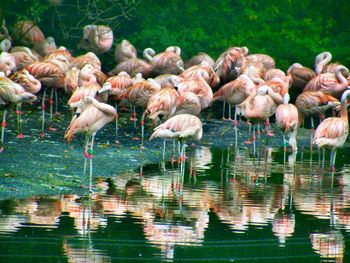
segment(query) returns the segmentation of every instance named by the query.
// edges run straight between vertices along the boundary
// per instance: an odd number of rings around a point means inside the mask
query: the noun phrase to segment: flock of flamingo
[[[50,119],[58,108],[57,90],[62,88],[69,97],[68,103],[74,115],[65,133],[65,137],[69,142],[76,133],[86,133],[85,160],[90,158],[90,174],[92,168],[91,161],[95,134],[110,121],[116,120],[116,135],[118,139],[118,106],[131,105],[134,110],[132,120],[136,121],[135,106],[144,110],[141,121],[142,134],[141,147],[143,146],[144,122],[149,119],[158,124],[150,138],[177,138],[183,145],[179,158],[184,158],[184,142],[188,136],[200,141],[203,133],[202,123],[199,117],[200,113],[216,101],[223,101],[223,119],[231,121],[237,130],[239,114],[252,124],[253,134],[251,138],[255,143],[256,138],[255,134],[260,124],[264,123],[267,136],[272,135],[268,119],[275,114],[276,122],[283,132],[283,142],[285,149],[288,143],[293,151],[297,151],[297,134],[298,128],[308,116],[311,120],[311,143],[323,149],[331,148],[331,166],[334,171],[336,149],[345,143],[349,131],[347,109],[347,98],[350,92],[347,88],[349,84],[349,69],[338,63],[331,63],[331,52],[323,52],[316,56],[314,70],[295,63],[290,66],[286,73],[276,67],[274,59],[267,54],[249,54],[248,47],[230,47],[215,60],[205,53],[199,53],[185,63],[181,57],[181,49],[176,46],[170,46],[163,52],[157,54],[152,48],[146,48],[143,52],[144,59],[138,58],[136,49],[128,40],[124,40],[115,47],[115,59],[117,66],[106,74],[101,71],[101,63],[97,55],[109,51],[113,43],[113,30],[107,26],[88,25],[83,28],[83,36],[78,46],[88,52],[82,55],[73,57],[71,52],[62,46],[57,48],[53,37],[45,37],[39,27],[30,21],[20,21],[15,24],[11,35],[3,22],[0,37],[0,72],[0,103],[4,109],[2,127],[1,146],[4,147],[4,134],[8,109],[14,105],[16,109],[18,138],[22,138],[21,107],[22,103],[31,103],[41,95],[42,122],[40,138],[45,137],[46,93],[50,92],[49,104],[50,108]],[[294,104],[289,103],[291,90],[298,95]],[[325,119],[324,114],[329,108],[334,110],[333,116]],[[314,132],[314,117],[318,117],[322,120]],[[225,117],[225,104],[229,107],[229,117]],[[235,106],[234,117],[231,120],[231,106]],[[114,107],[106,103],[112,101],[116,102]],[[335,111],[339,111],[339,117],[335,117]]]

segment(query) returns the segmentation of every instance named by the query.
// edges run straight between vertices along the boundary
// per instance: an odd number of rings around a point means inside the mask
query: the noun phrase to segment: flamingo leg
[[[335,171],[335,167],[336,153],[336,149],[332,149],[331,154],[331,171],[333,172]]]
[[[58,93],[57,88],[54,89],[55,99],[55,114],[56,114],[60,113],[58,111]]]
[[[47,89],[45,88],[42,99],[41,110],[42,108],[42,125],[40,135],[41,138],[44,138],[45,134],[44,135],[45,123],[45,107],[46,109],[45,103],[46,91]]]
[[[87,160],[89,156],[88,152],[89,146],[89,137],[86,133],[85,139],[84,150],[84,163],[83,176],[85,176],[86,172]]]
[[[7,111],[6,108],[3,112],[3,118],[2,123],[1,127],[2,125],[1,137],[1,141],[0,152],[4,151],[3,150],[4,140],[6,127],[7,123],[6,122]]]
[[[50,104],[50,120],[52,120],[53,116],[53,100],[54,88],[51,89],[49,104]]]
[[[254,123],[252,129],[253,127],[253,133],[252,137],[253,143],[253,153],[255,157],[256,149],[256,138],[255,129],[255,125]]]
[[[226,120],[225,115],[225,108],[226,104],[224,100],[223,102],[223,113],[222,120]]]
[[[234,119],[233,124],[235,128],[236,130],[238,125],[237,116],[237,105],[235,105]]]
[[[115,128],[116,134],[116,139],[115,143],[118,144],[119,144],[118,137],[118,121],[119,117],[118,112],[118,105],[117,103],[115,104],[116,114]]]
[[[16,108],[17,124],[17,134],[16,138],[23,138],[22,129],[22,124],[21,113],[22,115],[21,109],[21,105],[19,102],[17,105],[16,103]]]
[[[136,130],[136,119],[137,121],[136,116],[136,106],[133,106],[133,115],[134,127]]]
[[[311,151],[313,147],[312,143],[314,135],[314,121],[312,115],[311,117],[311,124],[310,139],[310,147]]]
[[[228,120],[232,121],[230,120],[232,120],[231,115],[231,105],[232,104],[228,103],[229,107],[229,115]]]
[[[164,164],[165,161],[165,153],[166,143],[166,139],[164,139],[163,144],[163,160],[162,158]]]
[[[147,113],[147,111],[145,110],[142,116],[141,123],[141,144],[140,148],[142,149],[144,148],[143,144],[144,146],[144,124]]]
[[[324,169],[325,157],[325,148],[322,148],[322,167],[321,165],[322,169]]]
[[[284,133],[283,135],[283,145],[284,159],[284,165],[286,161],[286,157],[287,145],[285,135]]]
[[[90,166],[89,181],[89,189],[91,193],[92,191],[92,163],[93,153],[93,149],[94,139],[95,135],[92,135],[91,144],[89,151]]]

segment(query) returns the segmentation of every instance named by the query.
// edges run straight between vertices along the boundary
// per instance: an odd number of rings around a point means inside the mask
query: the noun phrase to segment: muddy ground
[[[80,193],[87,190],[81,186],[86,184],[86,178],[82,177],[84,163],[83,146],[84,134],[77,135],[69,145],[62,136],[71,118],[71,114],[65,106],[60,106],[61,114],[51,121],[51,125],[58,130],[52,131],[47,131],[44,139],[39,138],[41,113],[38,104],[24,109],[23,124],[25,137],[21,139],[16,139],[16,128],[15,117],[12,112],[8,121],[4,150],[0,155],[0,199],[17,198],[42,195],[54,195],[64,193]],[[148,141],[152,129],[150,125],[145,129],[145,150],[140,150],[140,141],[132,139],[140,136],[140,129],[134,130],[133,123],[129,120],[130,111],[120,113],[119,144],[115,145],[114,124],[110,124],[103,128],[96,136],[93,163],[94,179],[107,178],[129,170],[135,170],[139,167],[149,163],[159,163],[162,159],[162,149],[163,141],[159,139]],[[196,145],[222,148],[234,144],[235,140],[234,126],[230,122],[220,120],[221,110],[219,106],[205,110],[202,115],[204,134],[202,140]],[[239,148],[252,147],[245,144],[248,134],[248,127],[246,123],[241,122],[238,129],[238,144]],[[282,140],[281,133],[274,124],[271,125],[275,135],[268,140],[271,147],[282,147]],[[298,137],[299,144],[308,145],[309,135],[309,130],[300,129]],[[170,159],[171,142],[168,141],[166,161]],[[261,143],[265,144],[265,135],[261,134]]]

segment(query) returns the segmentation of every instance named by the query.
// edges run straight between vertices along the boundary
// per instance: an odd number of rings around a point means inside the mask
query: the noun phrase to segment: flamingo
[[[326,119],[322,121],[316,129],[313,141],[313,144],[316,144],[318,148],[331,148],[331,158],[330,162],[332,171],[335,171],[335,167],[336,153],[337,148],[342,147],[345,142],[347,138],[349,133],[348,114],[347,108],[348,104],[347,99],[350,94],[350,90],[348,88],[342,95],[341,100],[340,117],[331,117]]]
[[[338,66],[344,66],[337,62],[333,63],[330,63],[331,59],[332,61],[332,55],[330,52],[326,51],[319,54],[315,57],[315,71],[317,75],[321,74],[322,73],[335,73]],[[349,72],[346,72],[345,75],[347,77],[349,76]]]
[[[148,104],[150,97],[158,91],[161,90],[161,86],[153,79],[149,78],[149,79],[135,83],[131,86],[128,88],[127,92],[122,95],[121,98],[127,98],[128,101],[132,104],[134,109],[133,113],[133,117],[129,118],[134,121],[134,128],[136,128],[136,114],[135,107],[138,106],[136,107],[146,108]],[[141,121],[141,130],[143,129],[143,125],[144,125],[143,121]],[[135,140],[138,140],[140,138],[134,137]]]
[[[283,131],[283,140],[284,152],[286,152],[286,135],[290,135],[289,141],[288,141],[291,147],[292,147],[292,152],[297,151],[297,142],[296,138],[297,134],[299,120],[298,122],[298,110],[296,106],[292,104],[289,103],[290,97],[288,93],[286,93],[283,97],[283,104],[280,104],[277,108],[275,113],[276,117],[276,123],[279,128]]]
[[[287,71],[287,75],[291,77],[292,82],[292,86],[296,88],[299,93],[301,92],[309,81],[316,76],[316,73],[311,69],[303,66],[299,63],[294,63],[289,67]]]
[[[275,68],[275,63],[274,59],[270,56],[265,54],[251,54],[247,56],[246,57],[246,61],[250,62],[257,62],[257,61],[262,63],[263,64],[263,68],[267,71],[267,70]]]
[[[86,54],[79,56],[73,59],[72,60],[70,64],[70,68],[77,67],[75,68],[81,69],[87,64],[88,64],[92,65],[95,69],[100,70],[101,70],[101,63],[98,57],[92,52],[87,52]]]
[[[186,68],[188,68],[192,66],[200,64],[204,61],[208,63],[211,67],[214,67],[215,62],[211,56],[206,53],[202,52],[199,52],[198,54],[192,57],[186,62],[185,61]]]
[[[68,142],[70,142],[74,134],[81,133],[86,133],[86,139],[84,157],[85,155],[84,173],[85,175],[87,159],[88,157],[90,160],[90,165],[89,186],[90,192],[92,189],[92,167],[93,149],[94,139],[97,132],[108,123],[112,121],[115,117],[116,113],[115,109],[111,106],[107,104],[99,102],[94,97],[88,96],[79,102],[77,113],[73,117],[70,124],[65,133],[64,138],[66,138]]]
[[[175,110],[175,115],[182,114],[190,114],[194,115],[199,116],[199,115],[201,111],[201,107],[200,100],[198,96],[192,92],[188,91],[190,92],[183,92],[179,93],[179,97],[177,101],[176,112]]]
[[[25,91],[33,94],[37,94],[41,89],[41,82],[38,80],[25,69],[23,69],[18,71],[17,71],[9,77],[11,80],[20,85],[25,89]]]
[[[200,101],[201,107],[202,110],[208,107],[211,103],[213,99],[213,93],[211,88],[205,80],[208,74],[206,72],[202,72],[203,75],[200,75],[198,78],[194,79],[186,79],[179,83],[178,84],[177,86],[180,93],[187,92],[192,92],[197,95]]]
[[[7,52],[11,49],[12,43],[11,38],[9,34],[8,30],[5,24],[5,20],[4,18],[0,27],[0,51],[3,52],[3,51]]]
[[[22,103],[31,103],[36,100],[36,96],[30,93],[25,91],[23,87],[4,76],[0,76],[0,105],[4,106],[14,104],[16,105],[17,125],[17,138],[23,138],[22,129],[21,118],[21,114],[20,107]],[[6,107],[3,114],[2,128],[1,141],[1,151],[3,150],[4,138],[5,129],[6,125],[6,118],[7,112]]]
[[[5,52],[1,52],[0,57],[0,71],[4,72],[5,76],[8,76],[15,71],[16,71],[17,67],[16,66],[16,60],[12,55],[11,53]]]
[[[65,72],[65,78],[64,89],[67,94],[71,95],[75,92],[79,85],[79,81],[80,69],[74,67],[72,68],[71,68]]]
[[[162,89],[165,88],[171,87],[173,88],[177,86],[183,79],[181,76],[179,76],[172,74],[162,74],[153,79],[159,83],[157,84],[160,84]]]
[[[98,92],[99,94],[107,92],[108,93],[108,97],[116,101],[115,106],[116,112],[116,121],[115,125],[116,129],[116,141],[117,145],[119,143],[118,138],[118,118],[119,120],[117,103],[121,100],[119,98],[123,96],[123,94],[127,92],[128,88],[133,84],[133,82],[131,78],[127,73],[122,71],[116,76],[111,77],[106,80],[102,87]]]
[[[335,74],[331,73],[322,73],[318,75],[312,79],[308,82],[304,89],[304,91],[321,91],[325,93],[329,94],[335,97],[340,97],[340,96],[347,87],[348,83],[348,81],[344,75],[349,73],[349,70],[345,67],[340,65],[336,67]]]
[[[63,56],[59,56],[49,61],[37,62],[28,65],[25,69],[32,75],[41,82],[42,87],[45,87],[44,93],[42,99],[42,126],[40,136],[42,138],[44,137],[45,117],[45,105],[46,89],[51,87],[50,106],[50,117],[52,120],[53,108],[53,94],[55,90],[56,97],[56,111],[57,113],[58,102],[57,93],[57,89],[62,88],[64,85],[65,76],[65,72],[68,68],[69,61]]]
[[[42,59],[48,61],[58,57],[64,56],[70,63],[73,59],[71,52],[65,48],[67,47],[61,46],[51,52]],[[70,68],[74,67],[75,66],[71,66]]]
[[[137,51],[136,49],[128,40],[124,39],[116,46],[114,55],[115,61],[116,63],[120,63],[129,59],[136,59],[137,57]]]
[[[35,51],[43,57],[44,57],[54,52],[57,48],[55,41],[53,37],[47,37],[44,41],[35,43],[33,46],[33,50]]]
[[[322,119],[324,119],[324,113],[329,109],[337,108],[340,106],[340,102],[332,96],[324,93],[320,91],[303,91],[297,98],[295,104],[299,111],[301,115],[300,123],[306,117],[311,117],[311,129],[315,129],[314,128],[313,116],[317,115]]]
[[[236,78],[244,62],[245,56],[245,49],[244,49],[237,47],[231,47],[219,56],[214,65],[214,71],[219,75],[220,79],[223,83],[225,83]]]
[[[240,104],[251,95],[255,94],[256,89],[254,83],[248,76],[243,74],[238,77],[237,79],[230,82],[221,87],[219,90],[214,93],[213,97],[213,101],[218,101],[222,100],[229,104],[229,119],[231,122],[231,104],[235,105],[234,125],[237,126],[237,107],[236,105]],[[224,116],[225,112],[223,112],[223,119],[225,119]]]
[[[154,50],[150,48],[146,48],[143,53],[144,56],[146,60],[150,62],[153,66],[153,74],[157,75],[164,74],[177,74],[175,75],[182,73],[184,70],[184,64],[182,58],[180,57],[181,53],[181,49],[179,47],[175,46],[170,46],[163,52],[155,55],[155,51]]]
[[[175,138],[179,139],[181,143],[180,160],[185,160],[185,140],[190,137],[194,139],[199,141],[202,137],[203,133],[202,123],[200,119],[194,115],[188,114],[180,114],[172,117],[162,124],[156,127],[149,140],[159,137],[164,139],[169,138]],[[164,143],[163,156],[165,152],[165,145]]]
[[[97,82],[96,78],[94,74],[96,70],[92,65],[88,64],[86,64],[81,70],[79,76],[79,81],[80,85],[74,92],[70,98],[67,103],[71,108],[76,108],[79,104],[80,100],[87,96],[96,97],[101,87]]]
[[[102,25],[88,25],[83,28],[83,37],[78,45],[78,49],[84,49],[90,51],[91,51],[97,54],[101,54],[107,52],[111,49],[113,42],[113,33],[112,29],[108,26]]]
[[[13,34],[12,36],[15,42],[19,42],[30,46],[34,45],[36,43],[42,42],[46,39],[43,33],[40,29],[34,22],[30,21],[24,21],[22,20],[17,22],[14,26],[13,30]]]
[[[27,66],[32,63],[39,61],[39,56],[35,54],[35,52],[27,47],[16,47],[12,49],[11,48],[10,54],[14,57],[16,62],[17,70],[19,70]]]
[[[267,86],[262,86],[257,89],[256,94],[248,97],[240,106],[241,114],[247,118],[249,122],[253,124],[253,137],[252,137],[254,145],[254,155],[255,153],[255,143],[256,139],[255,132],[255,124],[258,124],[262,122],[266,123],[267,138],[272,135],[268,128],[268,120],[275,112],[278,104],[280,104],[281,99],[283,103],[283,98],[277,93],[273,91],[271,87]],[[251,143],[249,140],[245,143]]]
[[[239,75],[244,74],[251,78],[264,78],[265,73],[266,71],[264,67],[264,64],[260,61],[251,61],[245,60],[245,62],[240,69],[239,74]]]
[[[148,78],[151,74],[153,69],[152,65],[143,60],[138,58],[133,58],[135,59],[129,59],[120,63],[111,71],[106,75],[110,76],[114,76],[123,71],[127,72],[131,77],[135,77],[138,73],[141,73],[143,77]]]
[[[268,81],[276,77],[283,79],[286,75],[283,71],[279,69],[273,68],[274,69],[270,69],[266,71],[264,77],[262,78],[266,81]]]
[[[199,77],[204,77],[204,78],[209,85],[213,88],[217,87],[218,86],[220,82],[220,78],[218,74],[213,70],[212,66],[205,61],[204,60],[201,64],[195,65],[187,69],[179,75],[181,77],[185,79],[195,79]]]

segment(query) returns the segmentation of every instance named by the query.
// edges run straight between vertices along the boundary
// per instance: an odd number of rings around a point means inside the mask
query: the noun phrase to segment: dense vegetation
[[[216,1],[206,0],[197,1],[169,0],[129,0],[119,1],[113,10],[107,8],[115,1],[108,0],[72,1],[48,1],[33,0],[29,1],[11,1],[26,3],[17,8],[7,2],[0,4],[3,8],[3,13],[10,25],[17,19],[21,19],[26,16],[36,20],[46,35],[53,35],[59,45],[66,45],[75,50],[81,33],[80,29],[75,27],[79,21],[81,26],[93,22],[102,23],[104,18],[112,18],[106,22],[112,24],[116,43],[125,38],[130,40],[140,51],[149,46],[160,52],[169,45],[177,45],[181,47],[185,59],[201,51],[205,51],[215,58],[229,46],[247,46],[251,53],[263,52],[271,55],[276,59],[278,67],[285,69],[293,62],[299,62],[307,66],[312,66],[315,55],[328,49],[333,55],[335,61],[341,61],[344,65],[349,65],[350,59],[350,30],[348,24],[348,16],[350,12],[350,2],[346,0],[288,0],[284,1],[270,0],[263,1],[249,0],[220,0]],[[91,3],[89,12],[77,4],[87,3]],[[101,15],[97,15],[97,9],[108,10]],[[63,2],[54,7],[50,2]],[[114,52],[110,52],[111,58]]]

